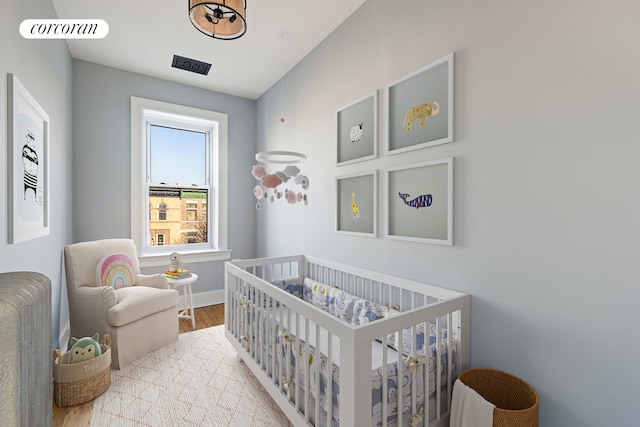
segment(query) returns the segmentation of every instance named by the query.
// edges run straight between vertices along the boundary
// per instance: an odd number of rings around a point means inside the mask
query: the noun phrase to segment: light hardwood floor
[[[53,403],[53,427],[86,427],[90,426],[92,406],[94,402],[91,401],[80,405],[65,407],[60,407]],[[195,309],[196,325],[196,330],[224,324],[224,304],[209,306]],[[179,319],[179,333],[184,333],[193,331],[190,320],[184,319]]]

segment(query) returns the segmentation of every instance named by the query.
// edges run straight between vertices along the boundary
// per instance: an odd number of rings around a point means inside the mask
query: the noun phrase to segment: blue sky
[[[195,184],[201,186],[205,185],[206,161],[206,135],[202,133],[152,125],[151,130],[151,183],[156,184],[164,183],[168,185],[191,186]]]

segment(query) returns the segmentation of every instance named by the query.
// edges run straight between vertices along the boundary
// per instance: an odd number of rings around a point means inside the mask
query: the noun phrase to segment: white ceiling
[[[102,19],[109,24],[109,34],[103,39],[68,39],[67,43],[73,58],[87,61],[220,92],[252,99],[258,98],[321,42],[367,0],[247,0],[247,32],[242,38],[228,41],[209,38],[193,27],[188,16],[188,0],[52,0],[59,19]],[[171,67],[174,54],[213,64],[209,73],[205,76]]]

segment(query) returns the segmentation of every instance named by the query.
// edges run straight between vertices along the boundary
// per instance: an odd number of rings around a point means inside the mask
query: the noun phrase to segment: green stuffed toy
[[[69,364],[82,362],[100,356],[102,353],[101,347],[98,341],[99,337],[98,332],[91,337],[86,337],[79,339],[72,337],[71,342],[72,346],[69,352],[68,362]]]

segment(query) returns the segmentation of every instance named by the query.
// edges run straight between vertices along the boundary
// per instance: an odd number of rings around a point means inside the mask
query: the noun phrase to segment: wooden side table
[[[191,284],[198,279],[198,275],[191,272],[190,276],[179,278],[171,278],[166,276],[169,286],[173,289],[183,286],[183,310],[178,314],[178,318],[190,319],[192,324],[192,328],[195,329],[195,317],[192,296]]]

